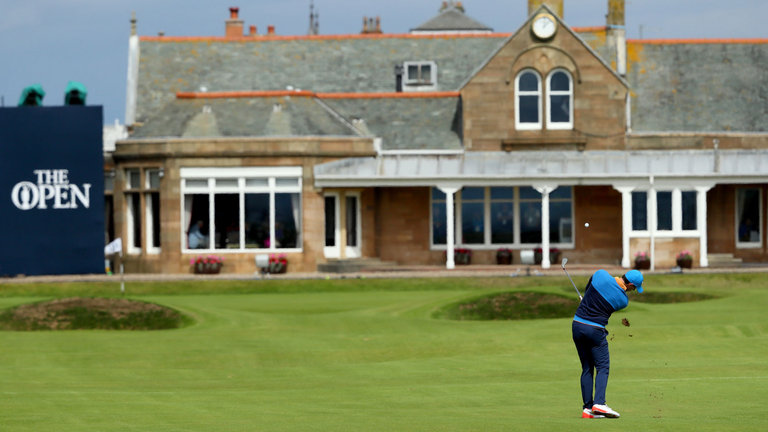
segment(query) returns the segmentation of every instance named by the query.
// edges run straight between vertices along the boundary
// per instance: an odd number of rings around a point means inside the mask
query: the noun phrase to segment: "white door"
[[[325,235],[324,254],[326,258],[357,258],[361,257],[360,200],[359,193],[349,193],[345,194],[333,193],[326,193],[325,198]]]

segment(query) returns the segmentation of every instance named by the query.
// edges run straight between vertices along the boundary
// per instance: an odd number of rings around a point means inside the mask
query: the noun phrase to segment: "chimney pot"
[[[249,28],[249,35],[251,36],[255,36],[257,32],[257,26],[255,25],[250,25]]]
[[[244,26],[243,20],[238,19],[238,15],[239,7],[230,7],[230,19],[227,20],[225,24],[225,36],[228,38],[239,38],[243,37],[244,31],[243,24]]]
[[[268,35],[274,35],[275,33],[275,26],[273,25],[269,25],[268,28]]]

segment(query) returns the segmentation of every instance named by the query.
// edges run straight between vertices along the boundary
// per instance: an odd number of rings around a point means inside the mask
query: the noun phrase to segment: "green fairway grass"
[[[196,282],[134,282],[127,284],[126,297],[171,307],[195,319],[192,325],[176,330],[148,331],[75,330],[71,331],[0,332],[0,431],[481,431],[764,431],[768,422],[768,274],[647,275],[646,292],[709,294],[713,299],[681,303],[641,303],[642,294],[630,294],[630,307],[614,314],[608,327],[612,364],[607,403],[623,415],[619,420],[581,420],[580,365],[571,338],[571,318],[507,321],[457,321],[433,318],[433,314],[446,305],[500,291],[531,291],[576,297],[566,277],[214,281]],[[120,296],[118,283],[0,284],[0,308],[59,297],[82,296]],[[588,277],[573,277],[582,291]],[[624,328],[620,322],[625,316],[632,325]]]

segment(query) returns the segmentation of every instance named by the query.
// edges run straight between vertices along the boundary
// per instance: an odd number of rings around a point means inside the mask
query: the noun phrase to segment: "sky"
[[[312,1],[319,15],[319,34],[348,34],[361,32],[363,17],[380,17],[382,30],[387,33],[405,33],[437,15],[442,0],[56,0],[0,0],[0,106],[16,107],[23,87],[40,83],[46,92],[43,106],[63,105],[64,91],[69,81],[79,81],[88,89],[87,104],[104,106],[104,124],[124,123],[128,47],[131,13],[136,12],[138,35],[153,36],[161,32],[168,36],[224,36],[224,22],[229,18],[229,7],[238,6],[246,29],[255,24],[259,34],[265,33],[268,25],[275,25],[277,35],[304,35],[309,27],[309,6]],[[768,15],[768,0],[627,0],[625,13],[627,34],[629,39],[688,38],[768,38],[768,27],[763,22]],[[462,0],[467,15],[499,32],[515,32],[527,18],[527,0]],[[572,27],[605,25],[608,0],[564,0],[564,21]]]

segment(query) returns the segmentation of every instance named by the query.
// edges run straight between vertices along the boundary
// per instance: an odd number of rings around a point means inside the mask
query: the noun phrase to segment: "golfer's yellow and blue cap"
[[[636,287],[637,292],[642,293],[643,291],[642,285],[643,281],[643,276],[641,272],[633,269],[629,271],[624,275],[628,282]]]

